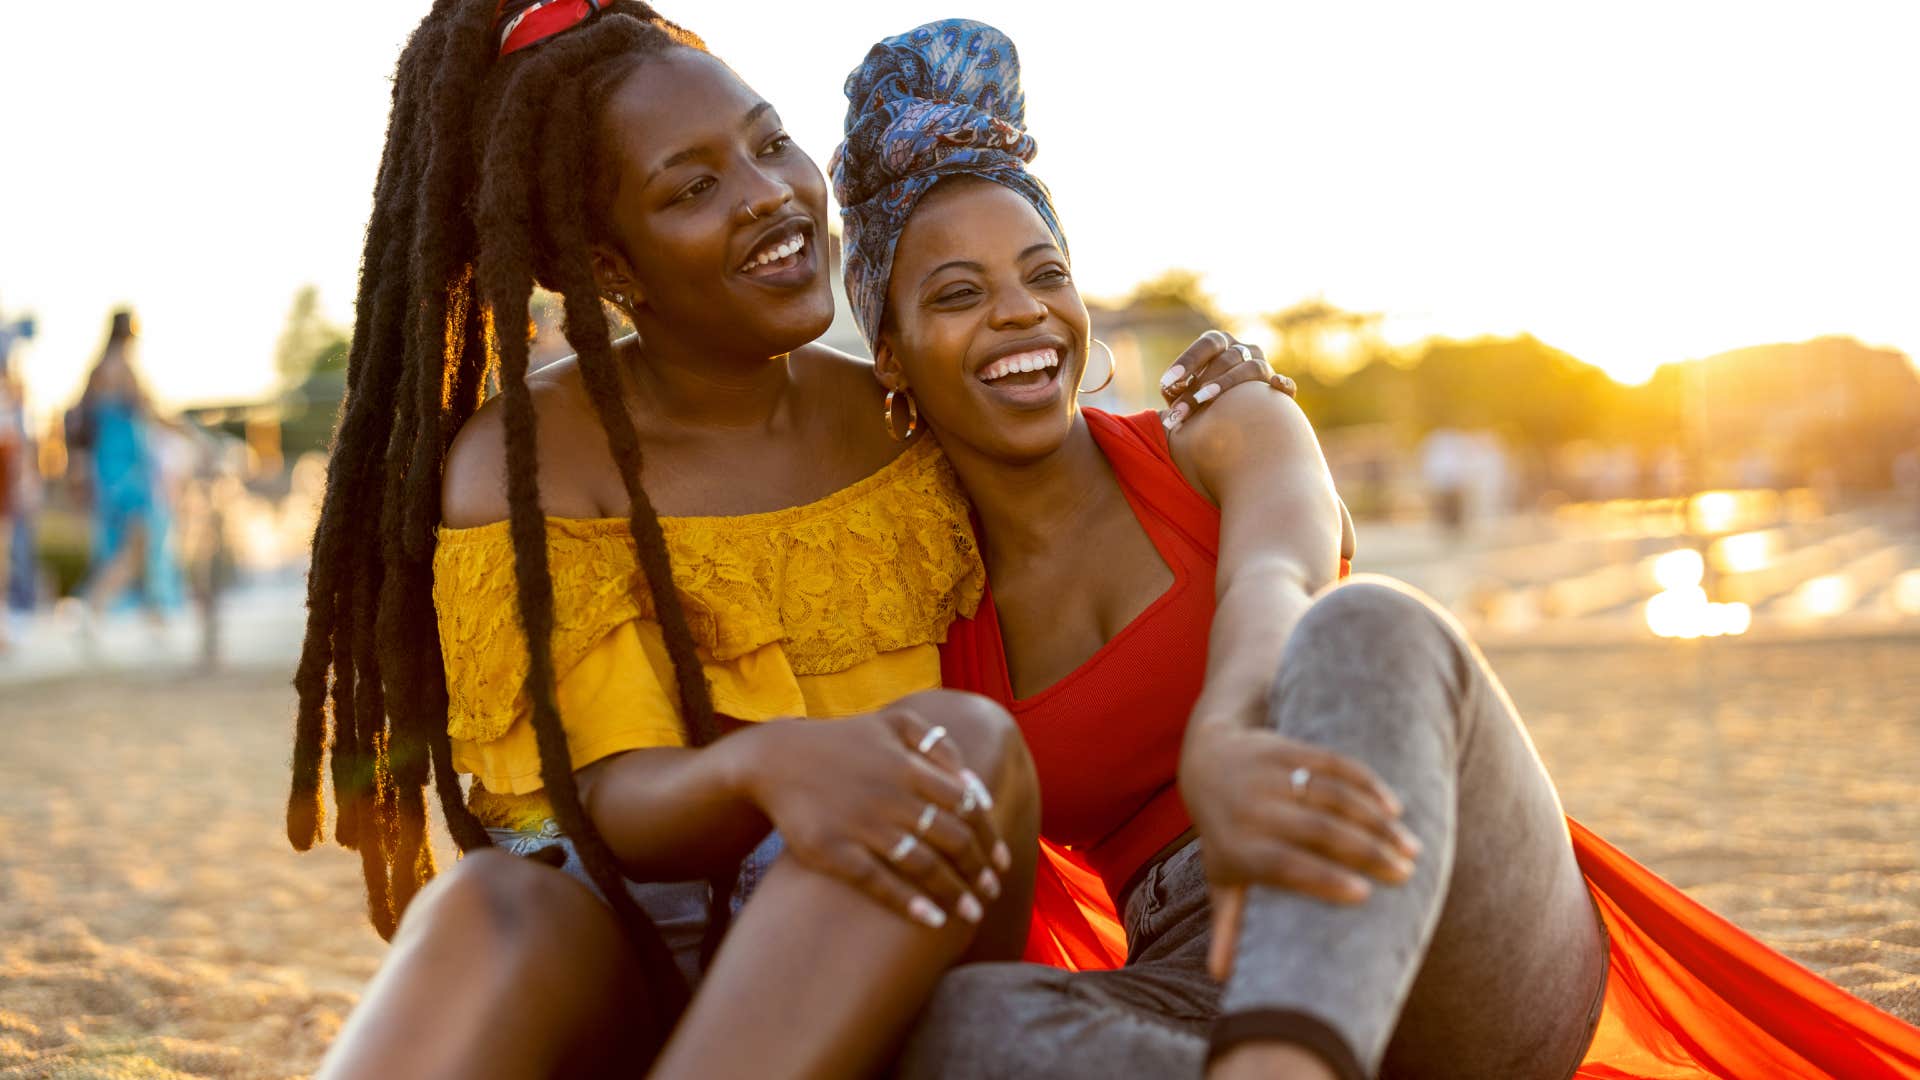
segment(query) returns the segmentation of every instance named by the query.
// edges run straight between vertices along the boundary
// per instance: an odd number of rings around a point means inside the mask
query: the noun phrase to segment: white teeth
[[[805,245],[805,234],[796,234],[795,236],[771,249],[763,252],[742,266],[742,271],[749,271],[757,267],[789,257],[803,249]]]
[[[1059,366],[1059,355],[1054,349],[1042,349],[1001,358],[986,367],[979,376],[983,381],[990,382],[1011,374],[1046,370]]]

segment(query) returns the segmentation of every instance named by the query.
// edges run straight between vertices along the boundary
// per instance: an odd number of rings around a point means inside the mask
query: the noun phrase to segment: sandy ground
[[[280,675],[240,674],[205,680],[118,677],[0,688],[0,1077],[283,1077],[313,1069],[385,948],[363,921],[356,862],[337,847],[302,856],[289,851],[280,824],[292,698]],[[1707,903],[1847,989],[1911,1021],[1920,1017],[1920,637],[1863,642],[1669,644],[1611,649],[1504,649],[1492,654],[1561,784],[1569,811]]]

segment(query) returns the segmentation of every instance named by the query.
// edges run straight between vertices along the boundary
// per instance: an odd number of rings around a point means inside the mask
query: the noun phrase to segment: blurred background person
[[[13,344],[33,338],[36,326],[31,316],[0,323],[0,652],[6,652],[11,646],[10,611],[16,604],[16,595],[23,585],[28,606],[32,602],[32,550],[29,519],[36,500],[38,476],[26,417],[24,384],[11,362]],[[24,563],[24,572],[15,565]]]
[[[81,400],[68,417],[69,475],[83,478],[87,488],[81,501],[91,510],[91,570],[81,595],[91,616],[101,616],[131,587],[140,605],[156,622],[178,599],[180,582],[169,552],[169,501],[163,482],[168,428],[156,414],[132,360],[138,328],[130,309],[114,311],[100,358],[90,373]]]

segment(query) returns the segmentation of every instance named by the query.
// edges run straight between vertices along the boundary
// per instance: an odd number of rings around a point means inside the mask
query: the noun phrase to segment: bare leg
[[[481,851],[468,856],[422,891],[401,922],[390,953],[319,1070],[319,1078],[469,1078],[634,1075],[647,993],[611,910],[583,886],[557,869],[499,851]]]
[[[119,551],[98,572],[85,591],[86,602],[95,614],[103,613],[107,605],[136,578],[144,567],[147,536],[144,523],[129,524]]]
[[[940,931],[925,929],[882,907],[851,886],[783,857],[747,904],[653,1074],[657,1077],[848,1077],[873,1073],[887,1060],[943,972],[965,953],[974,959],[1015,959],[1024,948],[1030,910],[1039,802],[1032,765],[1016,727],[1004,711],[972,695],[936,692],[911,698],[916,707],[948,728],[971,767],[986,781],[994,796],[994,815],[1017,861],[977,933],[956,918]]]

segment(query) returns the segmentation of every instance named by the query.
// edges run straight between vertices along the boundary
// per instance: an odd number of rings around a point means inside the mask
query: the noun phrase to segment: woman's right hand
[[[885,906],[934,929],[944,925],[950,913],[977,924],[984,915],[983,900],[995,900],[1000,892],[999,874],[1011,868],[1011,856],[989,812],[992,799],[985,784],[966,765],[952,739],[907,706],[894,706],[869,715],[830,722],[809,720],[771,722],[753,734],[757,747],[748,782],[748,795],[777,828],[787,849],[803,864],[851,884]]]

